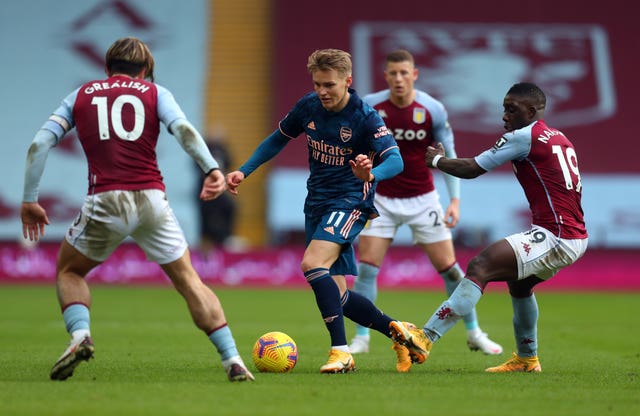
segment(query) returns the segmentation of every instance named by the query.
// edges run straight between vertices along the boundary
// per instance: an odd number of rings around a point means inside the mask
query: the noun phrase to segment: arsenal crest
[[[340,137],[343,142],[347,142],[351,139],[352,135],[352,130],[348,127],[341,127],[340,130]]]

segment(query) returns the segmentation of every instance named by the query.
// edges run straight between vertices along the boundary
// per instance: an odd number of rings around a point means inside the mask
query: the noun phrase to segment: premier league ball
[[[276,331],[267,333],[258,338],[253,347],[252,356],[255,367],[261,372],[269,372],[282,373],[291,371],[296,365],[298,357],[298,351],[297,346],[293,339],[283,332]]]

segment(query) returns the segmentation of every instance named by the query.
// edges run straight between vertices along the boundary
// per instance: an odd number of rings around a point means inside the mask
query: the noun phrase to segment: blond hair
[[[154,82],[154,59],[150,50],[146,44],[138,38],[132,37],[126,37],[117,40],[110,46],[105,55],[106,66],[108,76],[117,73],[123,73],[127,75],[134,76],[138,75],[144,69],[144,78]]]
[[[335,70],[338,74],[344,78],[351,76],[352,72],[352,68],[351,55],[347,52],[337,49],[324,49],[315,51],[308,57],[307,71],[312,74],[317,71]]]

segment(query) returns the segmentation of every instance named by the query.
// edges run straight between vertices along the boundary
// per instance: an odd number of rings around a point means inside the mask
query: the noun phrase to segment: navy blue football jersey
[[[368,155],[370,159],[376,161],[383,152],[398,146],[395,140],[376,110],[361,100],[354,90],[349,89],[350,97],[348,104],[339,112],[326,111],[314,91],[302,97],[280,123],[279,128],[282,133],[292,139],[302,135],[307,142],[310,173],[307,182],[307,196],[304,209],[305,214],[316,216],[332,209],[358,209],[370,217],[376,216],[377,212],[373,204],[375,185],[358,179],[352,172],[349,162],[359,154]]]

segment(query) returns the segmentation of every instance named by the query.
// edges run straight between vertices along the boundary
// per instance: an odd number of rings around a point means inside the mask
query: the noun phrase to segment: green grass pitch
[[[510,298],[504,290],[490,285],[478,308],[481,327],[505,347],[505,354],[496,358],[467,350],[462,323],[435,345],[428,361],[405,374],[395,373],[395,357],[387,337],[372,333],[372,352],[355,356],[357,372],[334,375],[319,374],[319,368],[326,360],[330,342],[310,289],[216,289],[243,357],[252,370],[251,347],[261,333],[277,330],[288,333],[297,343],[300,352],[297,367],[289,374],[265,374],[254,371],[257,379],[254,383],[228,383],[217,353],[204,335],[193,326],[183,299],[170,287],[93,286],[92,333],[96,347],[95,359],[80,365],[72,378],[60,383],[48,380],[48,371],[68,342],[52,286],[0,286],[0,415],[126,415],[445,415],[640,415],[640,293],[539,293],[539,353],[543,371],[539,374],[487,374],[483,368],[506,361],[513,349]],[[378,305],[392,317],[422,325],[444,298],[443,292],[381,290]],[[348,338],[354,334],[353,323],[347,321]]]

